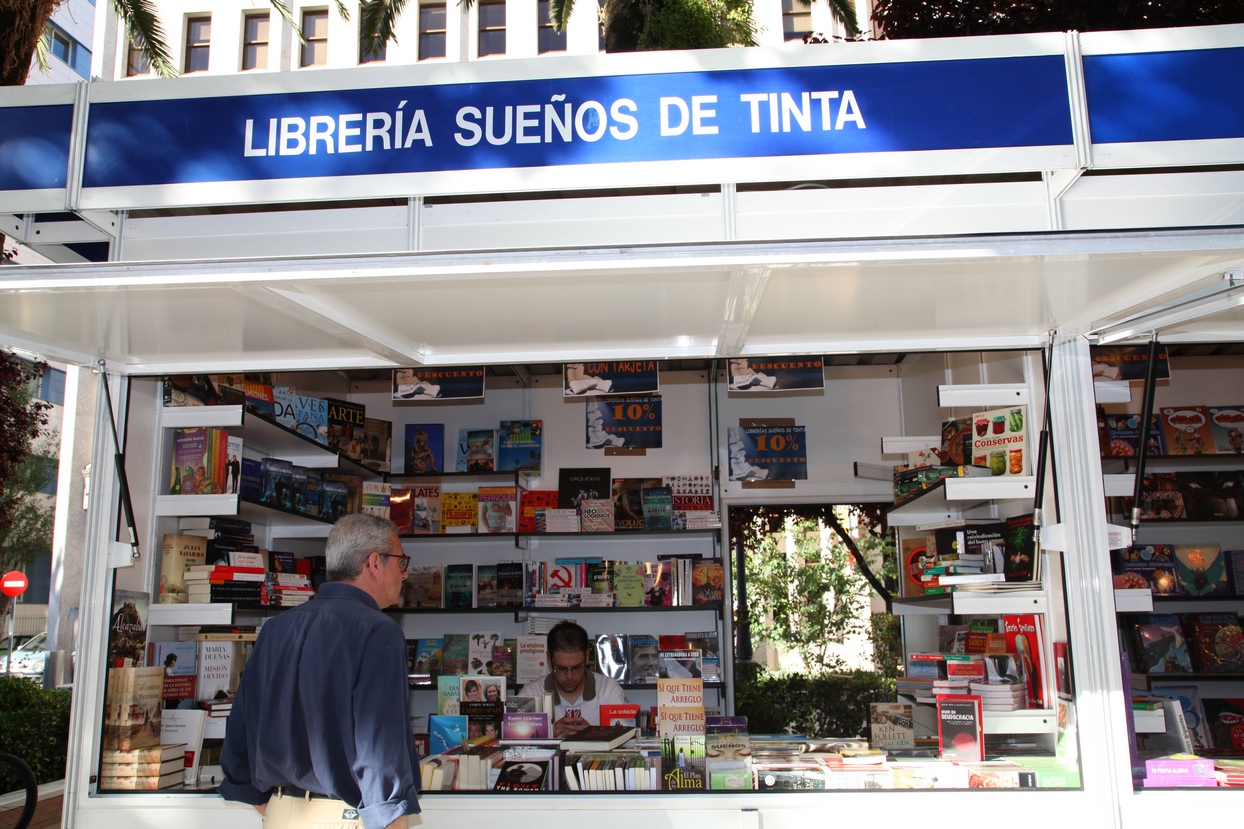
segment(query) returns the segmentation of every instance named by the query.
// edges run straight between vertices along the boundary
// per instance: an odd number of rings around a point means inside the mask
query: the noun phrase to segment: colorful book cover
[[[108,645],[106,663],[107,667],[143,667],[147,647],[147,622],[151,595],[145,592],[118,589],[113,592],[113,610],[109,623]]]
[[[405,606],[411,608],[440,608],[444,606],[443,565],[411,565],[404,584]]]
[[[326,480],[326,475],[322,477],[320,494],[321,500],[320,517],[334,522],[347,514],[350,498],[349,484],[343,481]]]
[[[1244,751],[1244,699],[1236,698],[1204,698],[1202,702],[1206,717],[1207,726],[1213,748],[1234,752]]]
[[[445,565],[445,608],[473,608],[474,590],[474,565],[467,563],[457,563]]]
[[[1160,410],[1167,453],[1171,455],[1198,455],[1214,453],[1214,438],[1210,426],[1209,414],[1205,406],[1187,406],[1183,407],[1164,407]]]
[[[346,505],[346,513],[355,514],[362,511],[362,487],[363,481],[361,476],[347,473],[325,470],[321,472],[322,482],[340,482],[346,484],[348,494]]]
[[[642,563],[632,562],[613,562],[612,584],[616,606],[621,607],[642,607],[645,603],[644,576],[644,567]]]
[[[1046,709],[1044,686],[1045,673],[1043,664],[1044,654],[1042,638],[1042,618],[1036,614],[1006,615],[1002,620],[1003,628],[1002,632],[1005,636],[1007,653],[1015,654],[1026,679],[1027,691],[1026,698],[1027,708]]]
[[[599,709],[600,719],[599,726],[613,726],[636,727],[640,709],[639,703],[618,703],[616,704],[602,704]]]
[[[645,530],[656,531],[668,531],[673,529],[673,497],[670,488],[663,486],[651,486],[640,489],[641,505]]]
[[[362,485],[362,513],[386,519],[390,518],[390,507],[389,503],[392,484],[376,481],[364,481]]]
[[[1182,471],[1175,474],[1182,492],[1187,519],[1197,521],[1232,521],[1240,518],[1241,499],[1243,495],[1241,475],[1235,471],[1222,472],[1207,471]]]
[[[1104,419],[1107,432],[1108,457],[1135,457],[1139,454],[1140,426],[1141,414],[1107,415]],[[1166,445],[1159,414],[1152,414],[1147,456],[1161,456],[1166,454]]]
[[[626,658],[628,675],[626,680],[631,683],[654,683],[660,678],[659,669],[659,643],[656,636],[644,634],[634,634],[626,636]]]
[[[501,421],[498,439],[497,464],[498,471],[519,471],[533,475],[539,475],[541,471],[542,437],[542,420],[511,420]]]
[[[467,672],[469,664],[469,658],[470,634],[460,633],[446,633],[443,637],[442,669],[444,674],[461,675]]]
[[[1193,668],[1182,626],[1176,614],[1141,614],[1134,618],[1133,625],[1137,656],[1136,668],[1142,673],[1193,673]]]
[[[938,559],[935,536],[920,536],[902,539],[900,545],[901,593],[902,597],[924,596],[926,584],[922,579],[925,569],[935,565]]]
[[[406,536],[413,534],[413,503],[412,492],[410,488],[395,484],[391,486],[389,501],[390,513],[389,518],[397,528],[399,535]]]
[[[445,472],[444,461],[444,439],[445,429],[444,424],[415,423],[406,425],[404,429],[405,461],[405,475],[419,475]]]
[[[432,754],[440,754],[455,748],[460,748],[463,742],[467,739],[468,727],[467,717],[462,715],[438,715],[429,716],[430,749]]]
[[[959,762],[979,762],[984,760],[983,711],[981,698],[975,695],[939,695],[937,702],[938,742],[941,759]]]
[[[1244,455],[1244,405],[1223,407],[1210,405],[1207,409],[1213,441],[1214,451],[1218,454]]]
[[[538,531],[538,515],[546,509],[558,507],[558,492],[554,490],[523,490],[519,491],[519,511],[517,521],[517,532],[522,533],[534,533]]]
[[[458,436],[456,470],[460,472],[495,472],[495,449],[496,431],[491,429],[461,429]]]
[[[296,395],[294,400],[295,430],[300,434],[323,445],[328,445],[328,422],[327,418],[328,404],[324,399],[300,395]]]
[[[274,385],[272,388],[274,408],[274,418],[281,425],[292,430],[296,427],[295,406],[296,390],[293,386],[285,385]]]
[[[438,700],[437,705],[437,714],[455,716],[459,714],[460,686],[460,673],[450,673],[444,669],[444,661],[442,675],[437,677]]]
[[[869,745],[876,748],[916,748],[913,709],[912,703],[870,703],[870,728]]]
[[[426,674],[432,677],[439,677],[442,671],[443,649],[443,637],[430,637],[428,638],[418,638],[416,647],[415,664],[416,674]]]
[[[473,492],[443,492],[441,502],[441,534],[475,533],[478,519],[477,493]]]
[[[662,486],[661,478],[615,478],[612,482],[612,498],[614,502],[614,521],[615,531],[633,531],[645,529],[644,502],[643,490]]]
[[[1035,548],[1035,539],[1032,513],[1007,519],[1006,526],[1004,573],[1006,582],[1021,582],[1032,581],[1034,576],[1035,558],[1039,553]]]
[[[671,560],[652,562],[643,562],[643,575],[646,606],[671,606],[673,602]]]
[[[162,668],[164,673],[163,694],[163,708],[189,709],[193,707],[195,696],[196,657],[197,647],[195,642],[189,641],[179,642],[153,642],[149,644],[147,665]]]
[[[549,716],[548,712],[507,712],[502,715],[501,738],[505,740],[522,740],[548,739],[550,735]]]
[[[166,604],[171,603],[184,604],[188,602],[186,574],[189,567],[206,564],[207,540],[197,535],[179,534],[165,534],[163,539],[158,602]]]
[[[724,599],[724,565],[720,559],[695,559],[692,563],[692,605],[711,605],[720,604]]]
[[[1142,520],[1175,520],[1187,518],[1183,496],[1179,481],[1175,473],[1146,473],[1142,485],[1140,510]],[[1125,510],[1130,511],[1131,498],[1123,498]]]
[[[245,403],[248,408],[270,417],[274,416],[275,412],[273,389],[268,374],[246,374],[244,378],[244,387]]]
[[[328,441],[329,448],[353,459],[361,461],[366,417],[366,409],[364,405],[334,398],[326,398]]]
[[[614,501],[608,499],[584,499],[580,502],[581,532],[613,532],[615,528]]]
[[[476,565],[475,582],[476,591],[475,600],[475,608],[497,607],[497,565]]]
[[[688,648],[697,649],[701,654],[702,677],[705,682],[721,681],[720,640],[717,631],[699,631],[697,632],[686,632],[685,637]]]
[[[500,562],[495,566],[496,580],[495,605],[499,607],[522,607],[524,603],[525,581],[525,569],[523,561],[516,562]]]
[[[661,742],[662,780],[662,790],[671,791],[707,791],[708,785],[705,768],[705,735],[701,733],[697,735],[683,734],[664,737]]]
[[[479,533],[515,533],[517,526],[517,489],[513,486],[499,486],[495,487],[479,487],[477,491],[478,521]]]
[[[387,473],[391,471],[392,422],[373,418],[365,418],[364,424],[362,461],[363,465],[376,472]]]
[[[988,466],[994,476],[1021,476],[1031,474],[1030,448],[1027,439],[1027,406],[1018,406],[981,412],[972,414],[973,431],[972,436],[972,466]]]
[[[170,478],[169,494],[208,494],[207,488],[208,482],[207,471],[210,467],[208,444],[208,429],[204,428],[173,429],[173,463]]]
[[[1206,545],[1175,545],[1174,552],[1176,575],[1184,593],[1193,596],[1206,596],[1231,595],[1225,559],[1220,546],[1215,544]]]
[[[1191,641],[1200,673],[1244,674],[1244,631],[1241,627],[1240,617],[1235,613],[1199,613],[1189,614],[1186,619],[1185,629]]]
[[[411,495],[411,534],[439,534],[441,526],[442,489],[440,484],[420,484],[409,485],[408,489]]]
[[[516,640],[515,667],[515,678],[519,685],[543,679],[549,672],[546,637],[537,635],[519,635]]]
[[[561,509],[578,509],[584,499],[601,499],[611,497],[611,469],[606,467],[593,467],[591,468],[563,468],[559,470],[558,483],[558,500],[557,507]]]

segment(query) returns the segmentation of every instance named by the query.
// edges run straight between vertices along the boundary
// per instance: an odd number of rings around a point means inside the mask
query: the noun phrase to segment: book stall
[[[1244,104],[1234,80],[1244,66],[1244,26],[846,45],[797,51],[733,50],[551,61],[376,68],[367,71],[0,89],[0,216],[30,245],[68,205],[58,241],[85,229],[109,236],[111,261],[0,268],[0,344],[46,353],[99,378],[66,810],[77,829],[103,829],[134,816],[205,829],[223,820],[259,827],[257,813],[215,795],[234,691],[266,621],[313,598],[325,575],[324,541],[338,517],[361,512],[392,519],[411,563],[401,602],[388,611],[404,630],[424,826],[502,819],[513,827],[633,826],[636,821],[773,829],[886,815],[946,828],[981,810],[980,789],[1008,789],[1007,821],[1020,829],[1068,821],[1160,828],[1188,814],[1233,821],[1242,774],[1244,422],[1244,210],[1222,195],[1244,188]],[[897,618],[903,671],[852,734],[761,733],[735,708],[739,556],[727,520],[733,507],[878,503],[895,538],[896,574],[875,591],[871,613]],[[576,737],[556,739],[544,637],[562,619],[588,632],[590,666],[625,692]],[[415,106],[405,148],[348,126],[388,97]],[[462,133],[463,111],[513,116],[515,142]],[[318,124],[312,143],[341,154],[287,151],[276,125],[307,118]],[[176,154],[141,138],[157,124]],[[1172,117],[1136,119],[1160,97]]]

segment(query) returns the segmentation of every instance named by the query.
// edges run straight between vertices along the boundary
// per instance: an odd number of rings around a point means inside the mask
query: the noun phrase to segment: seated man
[[[599,673],[587,670],[592,645],[585,630],[574,622],[564,621],[554,626],[548,633],[547,648],[552,671],[542,679],[528,684],[519,693],[526,696],[539,696],[551,691],[554,699],[553,736],[559,738],[570,736],[588,727],[600,724],[599,708],[603,704],[621,704],[627,702],[624,692],[615,681]]]

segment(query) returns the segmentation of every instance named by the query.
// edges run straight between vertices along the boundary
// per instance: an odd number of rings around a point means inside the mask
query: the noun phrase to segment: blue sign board
[[[1084,56],[1083,61],[1091,138],[1094,144],[1233,138],[1244,138],[1244,48],[1211,49]]]
[[[73,105],[23,106],[5,108],[0,116],[0,191],[12,191],[66,188],[73,119]]]
[[[805,426],[745,426],[728,428],[730,480],[805,480],[807,476],[807,452]]]
[[[660,394],[646,395],[598,397],[586,401],[585,447],[590,449],[607,448],[662,448],[663,423],[662,398]]]
[[[91,105],[83,184],[87,188],[561,166],[612,163],[1054,146],[1073,143],[1064,58],[1060,55],[1031,56],[546,79],[143,101],[102,102]]]

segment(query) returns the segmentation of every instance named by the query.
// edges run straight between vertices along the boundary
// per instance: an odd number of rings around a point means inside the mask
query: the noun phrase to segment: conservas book
[[[1031,474],[1030,446],[1027,437],[1027,406],[1015,406],[972,414],[973,431],[972,436],[972,466],[988,467],[994,476],[1021,476]]]
[[[159,589],[159,603],[172,603],[183,604],[189,602],[185,575],[188,567],[205,564],[207,552],[207,540],[199,536],[184,534],[164,534],[163,540]]]
[[[542,420],[507,420],[500,423],[497,464],[498,471],[519,471],[532,475],[539,475],[541,471],[542,439]]]
[[[417,423],[405,425],[405,475],[420,475],[440,473],[447,471],[444,465],[444,441],[445,429],[444,424]]]

